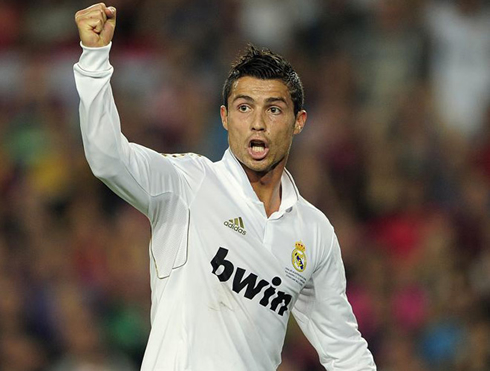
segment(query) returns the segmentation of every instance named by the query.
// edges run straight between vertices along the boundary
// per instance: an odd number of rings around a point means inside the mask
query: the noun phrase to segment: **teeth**
[[[255,152],[261,152],[265,149],[264,148],[263,146],[258,146],[254,145],[253,147],[252,145],[252,151]]]

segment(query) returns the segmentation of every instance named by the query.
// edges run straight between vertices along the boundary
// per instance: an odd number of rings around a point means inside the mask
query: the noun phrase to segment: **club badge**
[[[306,248],[302,242],[299,241],[295,243],[295,248],[292,253],[292,264],[295,269],[299,272],[303,272],[305,270],[307,263],[305,251]]]

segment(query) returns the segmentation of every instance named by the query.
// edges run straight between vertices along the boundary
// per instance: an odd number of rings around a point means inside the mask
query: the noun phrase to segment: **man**
[[[357,329],[356,322],[345,295],[345,277],[338,242],[331,225],[322,213],[302,199],[285,167],[293,137],[303,129],[307,115],[303,108],[303,90],[298,76],[286,61],[273,53],[250,48],[230,73],[223,90],[222,123],[228,134],[230,147],[221,161],[215,163],[195,154],[163,155],[127,141],[120,131],[120,125],[110,86],[113,69],[109,62],[109,52],[115,27],[116,9],[97,4],[75,14],[84,53],[74,68],[77,87],[81,99],[80,116],[85,153],[93,173],[119,195],[146,215],[151,222],[150,267],[152,295],[151,330],[141,370],[253,371],[274,370],[278,367],[289,315],[293,313],[303,331],[318,352],[322,364],[329,371],[345,370],[354,371],[375,370],[373,359]]]

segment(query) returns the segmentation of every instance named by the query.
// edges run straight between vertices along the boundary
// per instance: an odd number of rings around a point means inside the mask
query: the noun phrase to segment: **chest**
[[[256,290],[259,297],[269,288],[290,295],[293,301],[307,283],[316,265],[318,250],[317,232],[315,225],[309,223],[296,206],[284,213],[267,218],[260,202],[244,197],[241,192],[220,181],[207,180],[202,186],[191,207],[190,214],[191,233],[190,246],[199,246],[199,255],[209,262],[212,271],[220,281],[228,283],[233,290],[238,291],[242,286],[244,295],[252,295]]]

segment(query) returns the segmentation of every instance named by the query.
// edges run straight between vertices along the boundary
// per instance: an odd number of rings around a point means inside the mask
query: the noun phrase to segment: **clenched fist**
[[[116,22],[116,9],[113,7],[108,7],[103,3],[99,3],[77,12],[75,16],[75,21],[77,25],[81,41],[84,46],[91,47],[100,47],[108,45],[113,38]]]

